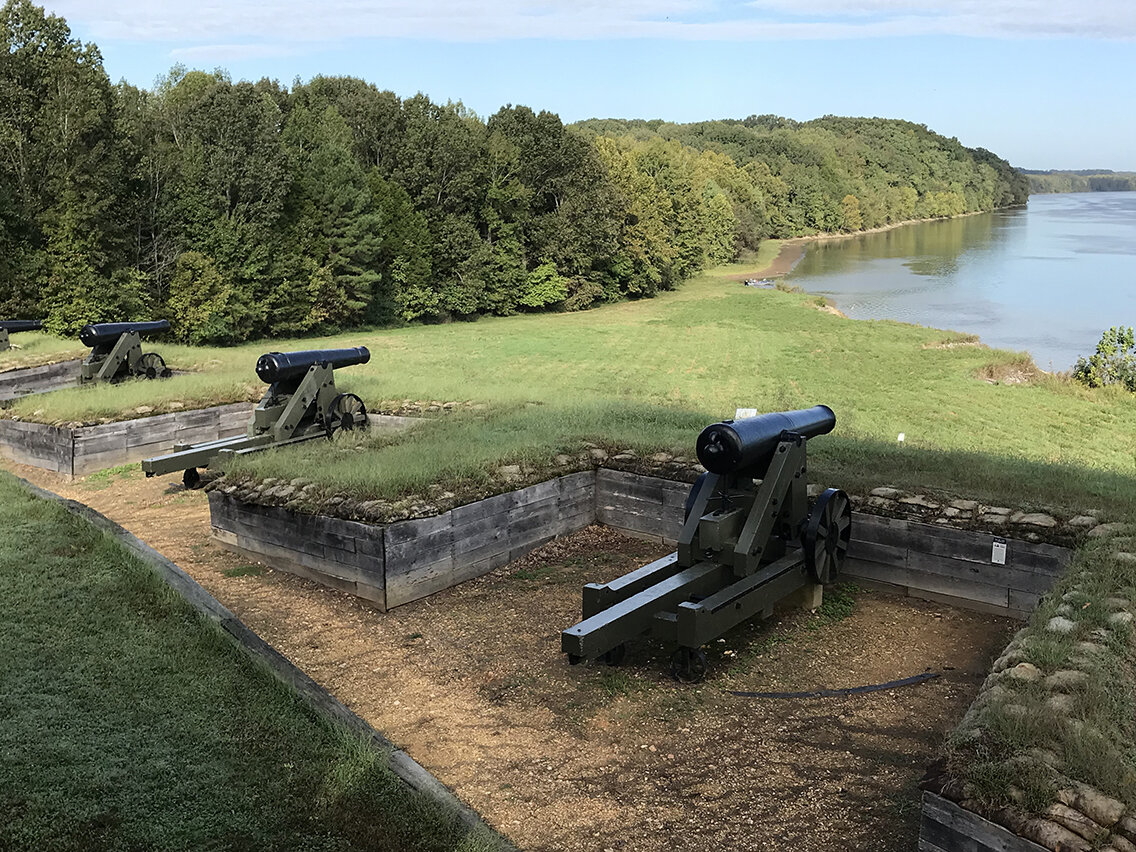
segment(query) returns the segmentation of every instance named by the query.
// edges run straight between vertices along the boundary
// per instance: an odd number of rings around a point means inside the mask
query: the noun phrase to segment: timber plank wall
[[[213,533],[219,542],[252,558],[367,598],[385,609],[416,600],[507,564],[547,541],[597,522],[633,534],[672,544],[679,537],[689,485],[659,478],[602,469],[569,475],[460,507],[430,518],[378,525],[303,514],[286,509],[243,503],[216,489],[209,494]],[[1068,549],[933,525],[856,513],[853,518],[853,536],[844,575],[866,585],[993,614],[1024,618],[1059,577],[1072,555]],[[991,562],[994,541],[1006,544],[1005,565]]]
[[[11,400],[27,394],[50,391],[78,384],[82,358],[52,364],[11,370],[0,372],[0,401]]]
[[[43,468],[69,476],[79,476],[113,466],[140,461],[144,458],[169,452],[176,443],[196,443],[239,435],[245,431],[253,406],[247,402],[203,409],[182,411],[114,423],[79,427],[61,427],[20,421],[0,420],[0,453],[17,462]]]
[[[933,793],[923,792],[920,833],[918,847],[919,852],[1049,852],[1045,848],[1004,828]]]

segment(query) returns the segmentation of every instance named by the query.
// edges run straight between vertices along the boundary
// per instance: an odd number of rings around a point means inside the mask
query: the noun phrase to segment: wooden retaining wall
[[[1025,619],[1069,564],[1073,552],[1066,548],[942,526],[854,513],[852,539],[843,574],[874,586],[973,610]],[[993,562],[995,545],[1005,546],[1004,564]]]
[[[83,358],[52,364],[18,369],[0,372],[0,401],[10,400],[27,394],[44,392],[78,384],[81,363]]]
[[[213,537],[227,548],[267,564],[364,597],[385,609],[418,599],[483,574],[516,559],[549,540],[593,523],[595,515],[595,474],[586,472],[559,478],[454,509],[434,517],[380,525],[356,522],[240,502],[217,490],[208,493]]]
[[[665,543],[674,543],[681,529],[684,503],[691,486],[667,480],[602,469],[573,474],[457,508],[434,517],[385,525],[365,524],[242,503],[217,491],[209,493],[214,536],[226,546],[272,565],[358,594],[386,608],[413,601],[504,565],[548,540],[596,522]],[[1071,550],[933,525],[853,513],[853,536],[844,576],[877,587],[966,608],[1024,619],[1068,564]],[[1005,565],[991,562],[994,541],[1005,544]]]
[[[933,793],[923,792],[920,832],[918,848],[919,852],[1049,852],[1045,848],[1006,829]]]
[[[247,402],[204,409],[184,411],[89,427],[60,427],[20,421],[0,420],[0,453],[17,462],[40,467],[69,476],[79,476],[110,467],[140,461],[145,458],[169,452],[176,443],[197,443],[242,434],[246,429],[253,406]]]

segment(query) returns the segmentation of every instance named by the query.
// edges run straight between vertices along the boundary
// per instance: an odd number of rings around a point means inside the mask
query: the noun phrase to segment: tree
[[[104,289],[107,280],[126,265],[127,219],[121,208],[123,165],[115,134],[116,102],[96,47],[73,39],[65,22],[24,0],[9,0],[0,12],[0,204],[0,238],[5,249],[1,266],[7,283],[0,286],[1,294],[30,311],[50,310],[52,326],[62,331],[91,320],[78,312],[96,310],[89,291]],[[44,278],[49,278],[49,306],[39,297]]]
[[[855,195],[847,194],[842,200],[842,208],[843,214],[844,230],[851,231],[857,231],[861,229],[863,225],[859,200]]]
[[[272,326],[291,332],[325,331],[361,324],[382,277],[377,267],[381,251],[381,220],[364,170],[351,151],[351,132],[334,106],[328,106],[318,115],[299,105],[289,115],[284,134],[293,170],[283,223],[285,249],[276,267],[277,285],[269,297],[274,308]]]
[[[195,345],[232,343],[240,340],[242,321],[248,312],[247,306],[241,304],[239,294],[217,269],[212,259],[198,252],[190,251],[180,255],[170,282],[170,294],[168,304],[172,332],[178,340]]]

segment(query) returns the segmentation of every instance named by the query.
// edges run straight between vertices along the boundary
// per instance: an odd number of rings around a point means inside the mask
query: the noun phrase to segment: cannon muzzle
[[[0,330],[5,330],[11,333],[25,332],[43,329],[43,321],[37,320],[0,320]]]
[[[169,330],[171,324],[166,320],[152,321],[107,323],[98,323],[85,325],[79,332],[79,339],[85,346],[94,347],[114,342],[119,336],[131,332],[136,332],[141,335]]]
[[[831,432],[836,422],[835,414],[828,406],[818,405],[808,409],[764,414],[739,420],[722,422],[706,427],[697,439],[696,450],[700,462],[710,473],[721,474],[742,473],[767,468],[784,432],[790,432],[809,438]]]
[[[315,364],[327,364],[334,368],[343,367],[367,363],[370,358],[369,350],[364,346],[345,349],[319,350],[309,350],[286,353],[275,352],[261,355],[255,367],[258,378],[268,384],[300,378]]]

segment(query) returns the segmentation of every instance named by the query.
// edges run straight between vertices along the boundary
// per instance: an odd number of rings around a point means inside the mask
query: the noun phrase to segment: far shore
[[[779,240],[779,251],[776,257],[765,267],[741,277],[751,277],[755,276],[773,278],[782,277],[790,273],[803,256],[809,243],[825,241],[839,241],[864,235],[884,232],[909,225],[943,221],[988,213],[993,211],[976,211],[949,218],[931,218],[908,220],[848,233],[822,233]]]
[[[883,232],[907,225],[949,220],[938,218],[906,221],[850,233],[825,233],[778,240],[778,253],[769,263],[762,267],[730,276],[740,281],[754,278],[771,279],[787,276],[805,254],[808,244],[823,241],[836,241],[856,237],[860,235]],[[1003,379],[1012,383],[1022,381],[1031,373],[1046,375],[1060,374],[1060,371],[1046,371],[1039,368],[1028,353],[1024,353],[1027,357],[1027,363],[1015,365],[1016,375]],[[953,348],[957,346],[974,346],[990,349],[974,334],[972,338],[943,344],[943,348]],[[830,297],[826,297],[826,303],[819,309],[850,320]],[[959,218],[989,211],[979,211],[949,218]],[[987,376],[986,381],[993,381]]]

